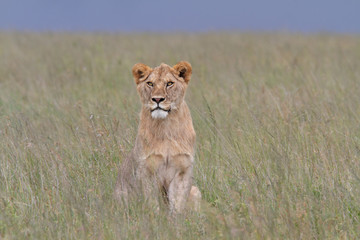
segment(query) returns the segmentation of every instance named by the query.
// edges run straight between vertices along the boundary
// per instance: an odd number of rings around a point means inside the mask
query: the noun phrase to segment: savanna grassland
[[[0,33],[0,239],[280,239],[360,239],[360,36],[277,34],[237,34],[233,33],[191,34],[138,34],[122,35],[100,34],[66,34]],[[125,208],[117,205],[112,196],[118,167],[130,151],[136,135],[140,105],[131,73],[132,66],[139,61],[154,67],[163,62],[173,65],[181,60],[187,60],[193,65],[193,75],[186,98],[192,114],[197,140],[194,179],[203,196],[202,209],[198,212],[188,212],[173,218],[168,216],[166,207],[156,208],[141,197]]]

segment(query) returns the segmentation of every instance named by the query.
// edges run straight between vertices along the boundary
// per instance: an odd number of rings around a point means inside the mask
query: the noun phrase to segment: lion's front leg
[[[184,208],[188,199],[191,187],[192,187],[192,166],[191,166],[186,169],[182,171],[177,171],[173,179],[170,183],[168,192],[168,196],[170,211],[174,213],[175,212],[181,212]]]

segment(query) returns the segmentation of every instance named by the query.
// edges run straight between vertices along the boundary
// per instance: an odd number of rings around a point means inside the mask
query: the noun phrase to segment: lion
[[[198,209],[201,198],[201,194],[198,188],[192,185],[193,179],[193,168],[196,136],[189,109],[184,99],[186,90],[190,81],[192,70],[190,63],[182,61],[171,67],[163,63],[153,69],[142,63],[135,64],[131,69],[142,105],[137,136],[132,152],[121,164],[114,194],[118,200],[127,200],[128,196],[140,189],[147,196],[154,187],[162,192],[165,200],[171,211],[177,213],[182,212],[188,203]]]

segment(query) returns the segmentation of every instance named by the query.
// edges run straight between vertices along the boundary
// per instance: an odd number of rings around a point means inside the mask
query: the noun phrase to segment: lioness
[[[163,63],[159,66],[153,69],[144,64],[140,63],[134,65],[132,72],[142,104],[138,132],[134,147],[131,153],[128,157],[121,165],[115,190],[115,196],[118,200],[122,199],[126,200],[129,194],[140,188],[146,195],[155,187],[163,192],[166,201],[169,205],[171,212],[181,212],[185,207],[187,200],[198,208],[201,197],[201,194],[198,188],[192,185],[194,153],[194,147],[196,134],[193,127],[191,115],[187,105],[184,100],[185,93],[192,74],[192,67],[188,62],[182,61],[171,67]]]

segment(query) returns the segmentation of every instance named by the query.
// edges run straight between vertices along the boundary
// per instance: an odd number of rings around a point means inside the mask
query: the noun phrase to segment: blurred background
[[[161,0],[153,1],[140,0],[134,1],[121,1],[109,0],[105,1],[93,0],[64,0],[60,1],[36,0],[19,1],[1,0],[0,5],[0,31],[86,31],[113,32],[179,32],[234,31],[279,31],[307,33],[320,32],[360,34],[360,1],[354,0],[339,1],[331,0],[319,0],[315,1],[309,0],[300,1],[292,0],[278,0],[268,1],[262,0],[246,1],[242,0],[238,1],[233,0],[217,1],[192,1],[188,0],[178,1]]]

